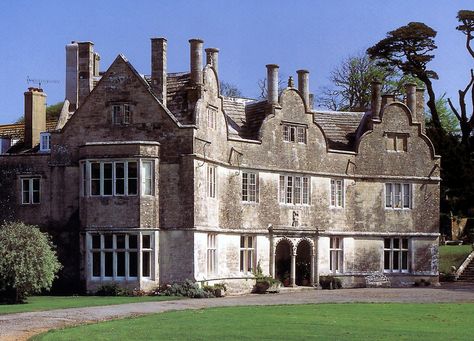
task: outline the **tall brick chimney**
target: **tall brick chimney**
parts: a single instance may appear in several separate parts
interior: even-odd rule
[[[268,64],[267,66],[266,64],[267,72],[267,101],[271,104],[277,104],[278,102],[278,72],[279,66],[275,64]]]
[[[206,55],[206,64],[207,64],[213,67],[217,74],[218,74],[218,57],[219,49],[217,48],[207,48],[205,49]]]
[[[309,111],[311,108],[310,100],[309,85],[309,71],[305,70],[297,70],[298,78],[298,89],[300,93],[303,98],[306,105],[306,107]]]
[[[30,87],[24,94],[25,125],[24,136],[25,147],[32,148],[39,144],[40,140],[40,133],[46,131],[46,95],[42,89]]]
[[[75,111],[78,105],[78,44],[75,42],[71,42],[71,44],[66,45],[66,87],[65,91],[66,91],[65,97],[70,103],[69,107],[69,111]]]
[[[84,100],[89,94],[92,90],[94,85],[93,80],[94,73],[95,55],[92,42],[79,42],[78,45],[78,106],[82,104]]]
[[[191,80],[196,84],[203,84],[203,68],[202,63],[203,55],[202,50],[204,41],[200,39],[189,39],[190,47],[190,66]]]
[[[167,40],[164,38],[151,38],[151,86],[154,92],[160,101],[166,106],[167,98]]]

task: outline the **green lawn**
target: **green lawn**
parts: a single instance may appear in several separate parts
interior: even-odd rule
[[[450,267],[454,265],[457,269],[461,265],[464,260],[472,251],[471,245],[461,245],[457,246],[451,245],[444,245],[439,247],[439,255],[440,259],[439,266],[439,271],[445,273],[451,273]]]
[[[0,315],[3,314],[23,312],[40,311],[56,309],[73,308],[95,306],[110,305],[141,302],[157,301],[177,299],[177,297],[161,296],[126,297],[119,296],[115,297],[93,296],[34,296],[28,298],[27,303],[23,304],[9,305],[0,305]]]
[[[231,307],[169,312],[75,327],[52,331],[34,338],[33,340],[303,340],[307,339],[330,340],[465,340],[472,339],[474,320],[474,304],[397,304],[324,304],[273,306]]]

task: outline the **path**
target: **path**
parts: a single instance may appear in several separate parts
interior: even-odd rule
[[[423,303],[450,302],[467,302],[474,303],[474,284],[449,284],[442,287],[430,288],[353,289],[333,290],[308,290],[293,292],[282,292],[278,294],[234,296],[215,299],[187,299],[174,301],[135,303],[110,306],[64,309],[58,310],[0,315],[0,340],[4,341],[21,340],[26,340],[33,335],[51,329],[144,314],[157,313],[173,310],[196,309],[215,307],[247,305],[266,305],[289,304],[360,302],[390,302]]]

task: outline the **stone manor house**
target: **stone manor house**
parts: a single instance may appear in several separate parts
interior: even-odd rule
[[[203,55],[203,40],[190,39],[190,71],[174,73],[167,72],[167,39],[154,37],[151,41],[151,76],[140,74],[123,55],[119,55],[105,72],[99,72],[99,57],[92,42],[73,42],[66,46],[66,98],[58,120],[47,121],[45,113],[46,94],[39,88],[29,88],[25,95],[25,123],[0,126],[1,147],[0,164],[0,220],[18,220],[37,225],[53,235],[63,267],[58,283],[69,288],[78,287],[91,291],[103,284],[113,282],[131,288],[150,289],[160,284],[191,279],[199,281],[224,282],[234,291],[250,290],[256,267],[289,285],[316,285],[320,276],[333,275],[341,278],[344,286],[364,286],[366,275],[384,273],[394,286],[409,285],[419,279],[438,282],[438,255],[440,159],[425,133],[423,90],[407,83],[405,99],[399,100],[393,95],[381,95],[381,84],[374,82],[371,110],[367,112],[336,112],[313,109],[307,70],[298,70],[296,86],[291,77],[285,90],[278,90],[279,66],[272,64],[266,65],[267,97],[262,100],[225,97],[220,94],[217,48],[206,48]]]

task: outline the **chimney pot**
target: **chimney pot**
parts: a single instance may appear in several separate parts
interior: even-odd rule
[[[202,68],[203,70],[202,61],[202,56],[203,40],[199,39],[189,39],[190,47],[190,66],[191,80],[196,84],[203,84],[203,79]]]
[[[278,72],[279,66],[275,64],[268,64],[266,65],[267,71],[267,101],[271,104],[277,104],[278,102]]]
[[[298,78],[298,89],[300,93],[304,100],[307,109],[310,109],[309,78],[309,71],[307,70],[297,70]]]

